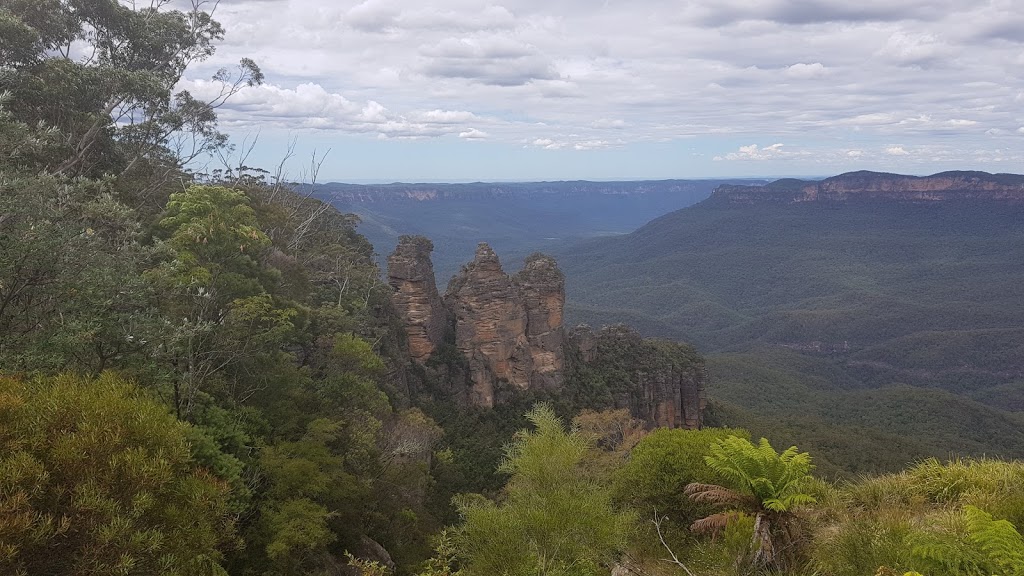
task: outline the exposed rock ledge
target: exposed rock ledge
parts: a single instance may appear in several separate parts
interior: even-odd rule
[[[443,298],[438,294],[430,256],[432,245],[425,237],[404,236],[388,260],[388,280],[394,290],[393,303],[404,323],[411,360],[429,369],[428,359],[444,345],[453,346],[466,362],[462,368],[466,389],[460,393],[470,404],[491,408],[514,393],[532,390],[575,392],[565,386],[581,386],[584,380],[598,374],[599,384],[611,394],[601,402],[604,407],[627,408],[650,426],[698,428],[702,425],[705,380],[703,359],[686,344],[645,340],[637,332],[620,325],[595,332],[579,328],[568,338],[563,323],[565,280],[554,259],[538,253],[527,258],[523,269],[511,277],[505,273],[497,255],[486,242],[479,245],[473,259],[451,280]]]
[[[843,174],[819,181],[809,181],[794,179],[783,179],[761,186],[722,185],[712,194],[711,201],[734,204],[831,202],[838,203],[861,201],[890,201],[928,203],[971,200],[975,201],[1024,202],[1024,175],[1000,174],[972,171],[945,172],[922,177],[864,171]]]

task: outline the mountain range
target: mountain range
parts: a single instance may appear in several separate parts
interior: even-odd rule
[[[388,254],[395,248],[401,235],[420,235],[430,238],[434,246],[433,261],[440,285],[444,286],[463,264],[473,258],[478,242],[487,242],[509,262],[520,261],[534,251],[549,251],[580,240],[629,233],[654,218],[706,199],[720,184],[761,183],[765,181],[733,179],[729,180],[678,180],[599,182],[581,181],[512,183],[404,184],[363,185],[334,183],[318,185],[313,194],[343,211],[356,214],[362,219],[358,230],[372,242],[379,257]]]
[[[626,236],[588,241],[555,253],[567,277],[568,319],[597,325],[627,321],[646,334],[691,342],[709,357],[709,396],[720,403],[726,421],[812,447],[849,470],[863,466],[897,466],[912,458],[966,454],[1024,455],[1024,306],[1024,176],[952,171],[924,178],[857,171],[820,181],[783,180],[764,186],[721,186],[704,202],[660,217]],[[866,445],[893,457],[889,465],[863,451]],[[848,438],[875,439],[855,446]]]

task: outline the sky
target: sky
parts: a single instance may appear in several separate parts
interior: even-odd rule
[[[958,169],[1024,173],[1024,0],[494,0],[221,0],[214,14],[227,31],[214,56],[189,70],[180,87],[208,97],[218,91],[211,74],[246,57],[254,59],[267,77],[264,85],[241,90],[219,110],[222,127],[241,150],[256,139],[246,163],[270,169],[280,162],[292,141],[296,152],[287,169],[298,179],[314,153],[325,158],[319,181],[457,181],[822,176],[863,169],[919,174]]]

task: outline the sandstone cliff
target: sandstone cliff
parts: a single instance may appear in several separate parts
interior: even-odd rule
[[[634,330],[622,324],[604,328],[596,333],[586,326],[577,327],[570,333],[569,340],[575,355],[570,377],[578,391],[598,391],[604,398],[584,400],[583,403],[597,404],[601,407],[628,409],[633,416],[644,421],[650,427],[662,427],[696,429],[702,427],[706,398],[706,376],[703,358],[689,345],[674,342],[644,339]]]
[[[524,269],[515,276],[514,281],[523,297],[523,304],[527,314],[526,336],[532,363],[530,387],[556,388],[561,384],[564,365],[563,342],[564,338],[563,319],[565,300],[565,286],[564,277],[553,258],[537,253],[527,258]]]
[[[430,256],[433,246],[429,239],[416,236],[402,236],[395,251],[388,259],[388,282],[394,291],[392,301],[405,326],[411,358],[418,362],[425,362],[442,342],[447,328],[448,313],[438,292]]]
[[[495,391],[500,382],[506,382],[517,390],[529,389],[532,367],[532,357],[527,336],[527,324],[528,314],[521,294],[512,280],[503,270],[496,254],[487,244],[481,243],[473,259],[450,283],[445,295],[445,301],[455,318],[455,344],[468,362],[472,383],[471,400],[474,404],[491,407],[495,404]]]
[[[948,172],[922,177],[862,171],[843,174],[820,181],[808,181],[793,179],[782,179],[763,186],[722,185],[712,194],[711,201],[734,204],[828,202],[837,203],[863,201],[891,201],[925,203],[965,200],[975,200],[1024,203],[1024,176],[1008,174],[991,174],[983,172]]]
[[[475,405],[491,407],[500,401],[499,388],[512,392],[533,389],[557,389],[563,381],[564,364],[562,319],[565,300],[564,279],[554,260],[539,253],[527,258],[524,269],[512,278],[505,273],[495,252],[485,243],[479,245],[474,258],[450,282],[443,300],[437,292],[430,256],[432,246],[426,238],[405,236],[388,260],[388,280],[394,291],[392,301],[405,326],[411,359],[423,365],[444,342],[446,334],[454,334],[454,345],[465,360],[469,383],[468,400]]]
[[[563,324],[566,282],[554,259],[537,253],[527,258],[523,269],[511,277],[506,274],[496,253],[485,242],[479,245],[473,259],[450,282],[443,299],[437,294],[430,257],[430,241],[420,237],[404,237],[388,261],[389,282],[394,289],[393,302],[406,327],[411,359],[452,385],[451,395],[476,406],[492,407],[523,391],[556,393],[578,408],[624,408],[651,427],[700,428],[705,401],[703,360],[688,345],[642,339],[638,333],[620,325],[595,332],[579,328],[567,337]],[[443,357],[457,350],[458,361],[427,361],[445,345]]]

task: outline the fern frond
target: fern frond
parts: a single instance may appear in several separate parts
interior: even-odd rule
[[[1024,539],[1012,523],[1006,520],[994,520],[990,514],[973,506],[967,505],[963,507],[967,520],[967,525],[971,541],[981,549],[992,563],[1007,575],[1019,575],[1024,574]]]
[[[709,503],[716,505],[729,505],[740,506],[750,508],[756,508],[757,502],[752,496],[718,485],[695,483],[691,483],[684,488],[684,494],[688,496],[692,501],[697,502]]]
[[[706,533],[717,534],[724,530],[730,522],[739,518],[743,515],[738,512],[733,511],[714,514],[691,523],[690,530],[696,533]]]

